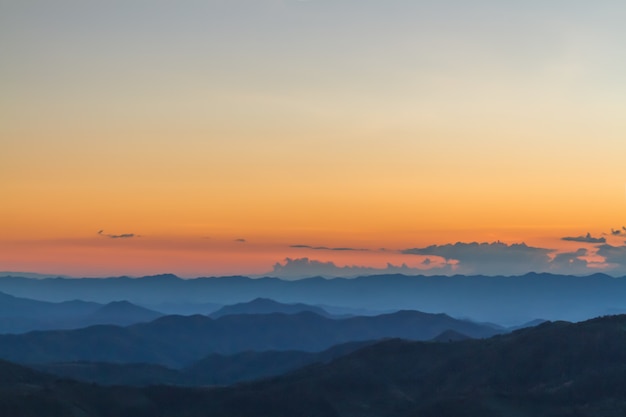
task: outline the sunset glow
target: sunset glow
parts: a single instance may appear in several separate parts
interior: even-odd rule
[[[584,247],[588,271],[626,275],[626,266],[597,255],[598,243],[561,239],[590,235],[621,251],[626,235],[626,116],[625,6],[618,2],[468,2],[344,1],[232,1],[138,2],[14,1],[0,1],[1,96],[0,109],[0,269],[84,276],[144,275],[171,272],[185,277],[245,274],[271,274],[276,263],[301,258],[343,265],[384,269],[389,264],[437,273],[428,257],[401,253],[406,249],[467,242],[522,244],[568,254]],[[556,271],[581,274],[585,269]]]

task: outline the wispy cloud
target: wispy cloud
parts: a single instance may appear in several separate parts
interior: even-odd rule
[[[305,249],[315,250],[334,251],[369,251],[369,249],[362,248],[340,247],[335,247],[317,246],[305,245],[299,244],[297,245],[290,245],[290,248]]]
[[[246,239],[242,238],[237,238],[239,239],[235,239],[234,241],[240,243],[246,243],[247,241]]]
[[[561,238],[561,240],[566,241],[570,241],[584,243],[605,243],[606,239],[602,237],[597,238],[590,235],[592,234],[588,233],[587,234],[583,236],[579,236],[571,237],[570,236]]]
[[[103,237],[105,237],[115,239],[127,239],[131,238],[140,237],[140,236],[133,233],[114,234],[110,234],[104,233],[104,230],[99,230],[97,234]]]

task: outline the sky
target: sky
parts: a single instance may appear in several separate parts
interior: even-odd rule
[[[600,272],[626,276],[626,112],[626,2],[604,0],[504,1],[336,0],[54,0],[0,0],[0,271],[23,271],[93,277],[174,273],[184,277],[267,273],[289,277],[391,272],[516,274],[531,270],[581,274]]]

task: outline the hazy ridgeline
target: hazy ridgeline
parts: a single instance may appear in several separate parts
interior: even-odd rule
[[[626,309],[626,279],[597,275],[581,277],[538,274],[511,277],[462,276],[436,277],[390,275],[343,279],[312,278],[298,281],[238,277],[183,279],[170,275],[135,278],[90,279],[2,277],[0,282],[0,356],[0,372],[0,414],[19,417],[202,416],[223,417],[289,417],[297,415],[324,417],[394,417],[623,416],[626,411],[626,316],[608,316],[577,323],[531,321],[524,330],[501,325],[518,324],[534,318],[578,320]],[[186,315],[168,315],[173,309]]]
[[[349,279],[333,279],[313,278],[295,281],[286,281],[274,278],[253,279],[244,277],[201,278],[184,280],[171,275],[164,275],[139,278],[75,279],[33,279],[17,277],[0,278],[0,291],[19,297],[58,302],[76,299],[102,303],[120,300],[126,300],[145,307],[161,311],[209,314],[221,305],[250,301],[259,297],[268,298],[281,302],[332,306],[381,312],[407,309],[433,313],[445,313],[455,317],[465,317],[480,321],[487,321],[509,326],[540,318],[544,319],[578,321],[593,317],[626,311],[626,278],[615,278],[601,274],[583,277],[532,273],[527,275],[510,277],[464,276],[413,276],[393,275],[371,276]]]

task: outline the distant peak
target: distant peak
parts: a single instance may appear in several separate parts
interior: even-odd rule
[[[119,301],[113,301],[107,304],[107,305],[112,306],[133,306],[135,305],[126,300],[123,300]]]
[[[271,305],[282,304],[272,299],[260,297],[258,297],[246,303],[241,303],[244,304],[273,304]]]
[[[139,279],[159,280],[178,280],[182,279],[173,274],[159,274],[155,275],[145,276]]]

